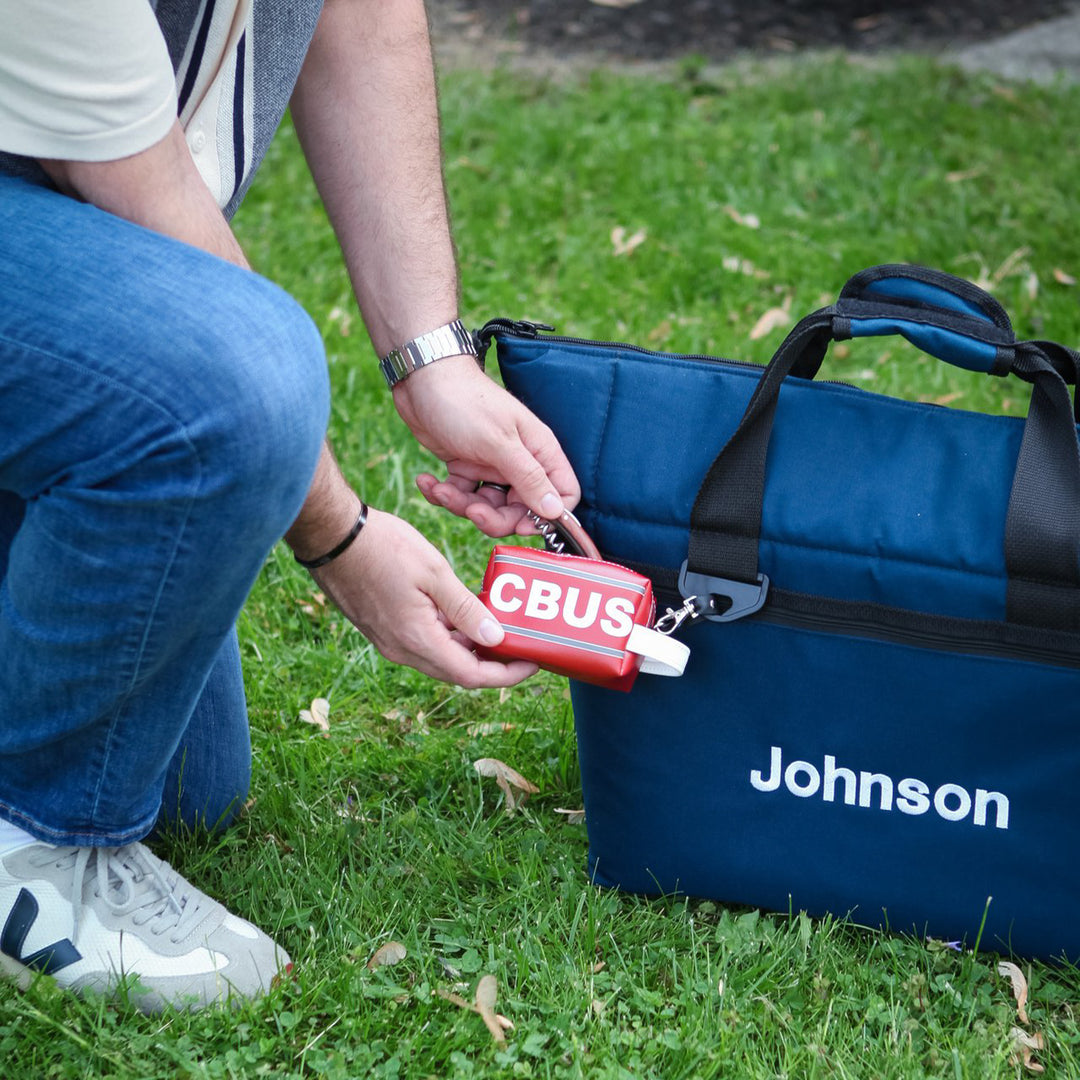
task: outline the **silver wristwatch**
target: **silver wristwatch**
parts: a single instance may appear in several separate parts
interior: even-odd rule
[[[477,350],[474,340],[459,318],[449,323],[421,335],[394,349],[380,360],[380,368],[386,380],[388,387],[392,389],[414,371],[438,360],[459,355],[471,355],[479,362]]]

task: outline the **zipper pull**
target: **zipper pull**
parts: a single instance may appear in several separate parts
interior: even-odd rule
[[[509,323],[507,328],[512,332],[523,336],[534,337],[538,337],[540,332],[554,332],[556,328],[552,325],[535,322],[528,320],[517,320]]]
[[[528,338],[537,338],[540,332],[554,332],[555,326],[526,320],[513,320],[505,318],[494,318],[485,323],[481,329],[473,333],[473,338],[476,345],[481,366],[483,366],[491,342],[497,333],[505,333]]]

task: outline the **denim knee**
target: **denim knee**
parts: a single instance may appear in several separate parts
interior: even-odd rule
[[[295,518],[312,478],[329,413],[329,386],[321,335],[300,305],[281,289],[249,273],[231,288],[199,314],[182,365],[189,366],[189,384],[200,384],[194,401],[189,401],[185,427],[203,469],[202,496],[228,499],[236,512],[245,508],[271,526],[276,539]]]

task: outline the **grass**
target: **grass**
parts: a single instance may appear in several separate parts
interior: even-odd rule
[[[685,899],[646,900],[592,889],[585,875],[586,833],[553,811],[580,806],[580,784],[566,684],[547,674],[507,693],[459,691],[387,664],[312,593],[312,583],[280,549],[270,559],[240,622],[256,748],[253,801],[240,825],[222,839],[178,841],[167,854],[198,884],[274,934],[296,959],[296,977],[262,1001],[228,1013],[143,1019],[122,1007],[70,1000],[42,979],[27,994],[0,985],[0,1048],[6,1078],[489,1077],[977,1077],[1018,1075],[1008,1058],[1016,1011],[994,959],[793,913],[774,915]],[[499,315],[553,321],[564,332],[766,361],[784,329],[749,340],[762,312],[786,305],[795,317],[828,301],[852,272],[875,262],[916,260],[990,283],[1022,333],[1080,342],[1080,233],[1073,227],[1078,89],[1007,86],[915,60],[870,66],[836,57],[710,74],[691,65],[665,79],[629,79],[601,73],[552,83],[511,74],[448,73],[443,80],[448,185],[454,209],[468,323]],[[491,544],[460,522],[425,505],[410,478],[429,463],[394,416],[291,131],[284,128],[236,224],[254,264],[298,296],[323,328],[336,394],[331,433],[349,477],[372,504],[403,513],[439,545],[466,581],[478,582]],[[1020,415],[1024,388],[959,372],[888,341],[833,350],[827,374],[902,396]],[[1075,969],[1029,963],[1031,1028],[1046,1036],[1041,1060],[1054,1077],[1080,1074],[1080,978]],[[495,787],[471,768],[477,757],[499,757],[541,787],[522,813],[506,815]],[[497,1047],[478,1016],[446,1000],[448,991],[470,998],[481,974],[498,978],[500,1010],[516,1024],[504,1047]],[[326,739],[296,716],[316,695],[330,698],[332,730]],[[366,960],[389,939],[403,943],[408,956],[396,966],[368,969]],[[616,255],[611,234],[646,234],[631,254]]]

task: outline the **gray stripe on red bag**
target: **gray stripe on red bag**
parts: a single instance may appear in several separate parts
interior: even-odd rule
[[[569,638],[534,630],[501,624],[506,633],[543,641],[598,654],[617,658],[621,658],[626,650],[588,643]]]

